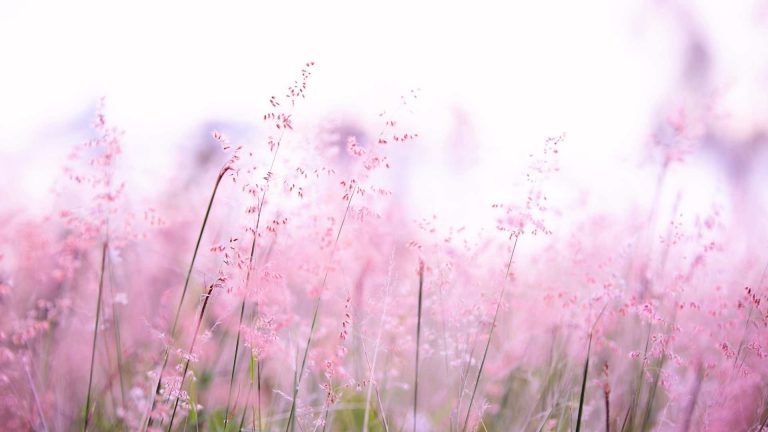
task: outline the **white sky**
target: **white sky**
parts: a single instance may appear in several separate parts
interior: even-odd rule
[[[626,175],[627,166],[615,163],[634,155],[656,120],[657,112],[679,85],[684,32],[679,28],[675,3],[630,1],[442,2],[389,1],[368,5],[361,2],[226,2],[105,1],[27,2],[7,0],[0,4],[0,168],[13,175],[0,176],[0,188],[14,187],[14,194],[0,194],[4,199],[42,197],[68,148],[82,140],[81,131],[71,132],[89,118],[99,96],[106,96],[111,120],[125,130],[127,163],[151,173],[163,172],[180,146],[206,119],[228,120],[258,125],[269,96],[282,91],[308,59],[318,62],[310,87],[306,114],[341,109],[369,115],[391,105],[396,96],[418,86],[423,92],[419,118],[426,145],[438,151],[451,128],[445,125],[454,109],[460,108],[472,119],[486,172],[503,176],[548,136],[567,133],[568,158],[593,175],[589,182],[611,190],[604,180],[606,175]],[[702,2],[693,17],[711,39],[722,82],[731,85],[732,108],[749,124],[766,118],[755,113],[754,74],[765,64],[767,44],[756,43],[755,17],[761,10],[756,2]]]

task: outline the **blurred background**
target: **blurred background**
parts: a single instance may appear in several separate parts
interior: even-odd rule
[[[214,148],[209,133],[217,128],[244,145],[263,145],[262,119],[270,96],[284,91],[307,60],[317,62],[305,101],[293,116],[303,131],[316,130],[329,121],[340,121],[343,133],[380,129],[379,112],[397,105],[399,96],[420,88],[411,119],[421,138],[405,151],[401,165],[408,171],[405,194],[420,213],[450,214],[462,221],[470,220],[493,200],[504,199],[504,185],[521,180],[530,154],[539,153],[547,137],[564,135],[560,156],[561,188],[554,192],[575,199],[588,190],[590,202],[620,210],[654,201],[661,172],[666,172],[664,194],[673,197],[684,189],[687,206],[710,206],[712,196],[735,197],[755,215],[764,207],[768,104],[768,1],[725,2],[627,1],[490,3],[423,3],[392,1],[368,6],[357,2],[217,2],[215,6],[201,2],[27,2],[8,0],[0,3],[0,195],[4,209],[34,213],[47,209],[50,189],[70,148],[93,135],[90,127],[99,99],[104,96],[111,123],[126,131],[122,168],[132,195],[152,194],[158,185],[193,173],[179,173],[179,160],[204,160]],[[674,170],[665,170],[681,156],[688,162]]]

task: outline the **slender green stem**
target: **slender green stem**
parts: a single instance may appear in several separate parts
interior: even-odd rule
[[[230,377],[230,382],[224,419],[224,429],[226,429],[228,423],[231,400],[232,390],[234,383],[236,372],[237,360],[239,353],[239,349],[241,334],[240,328],[242,325],[246,302],[246,298],[243,298],[241,305],[240,314],[233,361]],[[250,267],[249,265],[248,274],[246,278],[246,288],[248,285],[248,277],[250,274]]]
[[[256,363],[257,385],[257,408],[258,430],[261,431],[262,420],[261,403],[261,365],[257,358]]]
[[[319,293],[315,303],[311,325],[300,368],[296,377],[294,386],[291,406],[285,431],[288,432],[294,422],[298,392],[300,387],[302,377],[306,364],[307,357],[309,352],[317,320],[319,310],[321,303],[322,294],[327,284],[328,270],[326,268]],[[347,205],[338,230],[337,234],[329,259],[332,260],[344,225],[351,206],[352,200],[357,190],[355,186],[349,196]]]
[[[302,360],[301,366],[295,378],[295,383],[293,391],[292,402],[289,414],[288,422],[286,426],[286,432],[289,432],[295,414],[296,404],[296,398],[297,398],[302,376],[306,365],[307,356],[308,354],[317,320],[320,303],[320,297],[319,295],[317,300],[316,300],[309,334]]]
[[[254,385],[254,380],[255,370],[258,366],[256,359],[252,352],[250,353],[249,370],[249,386],[248,395],[244,404],[244,408],[241,417],[238,428],[239,431],[243,429],[245,423],[245,419],[248,409],[248,401],[251,397]],[[255,423],[255,409],[254,410],[254,418],[253,422]],[[255,424],[254,424],[253,430],[255,431]]]
[[[234,353],[233,362],[231,371],[230,382],[224,421],[224,428],[226,429],[228,422],[228,417],[232,391],[235,379],[241,335],[241,330],[243,322],[249,284],[253,265],[257,236],[259,228],[266,190],[266,187],[262,195],[260,202],[254,229],[252,242],[250,251],[249,262],[244,285],[245,291],[241,306]]]
[[[654,380],[652,384],[646,405],[645,413],[643,419],[641,430],[645,431],[649,425],[651,421],[653,410],[653,406],[661,375],[666,359],[667,358],[666,353],[663,352],[661,357],[659,361],[658,369],[655,373]]]
[[[416,431],[417,422],[418,400],[419,364],[420,350],[421,321],[422,317],[423,284],[424,278],[424,264],[422,260],[419,266],[419,278],[418,301],[417,322],[416,345],[416,362],[415,366],[414,389],[413,418],[413,431]]]
[[[610,394],[608,391],[604,391],[604,397],[606,416],[605,418],[606,432],[610,432]]]
[[[228,423],[228,417],[232,390],[236,373],[237,360],[241,336],[241,330],[247,297],[247,291],[253,264],[256,242],[267,191],[268,191],[272,173],[285,131],[283,128],[277,141],[272,160],[267,175],[265,179],[266,183],[258,203],[258,208],[249,258],[249,264],[246,275],[245,285],[246,293],[242,301],[238,327],[232,368],[231,372],[227,403],[225,411],[224,424],[225,430]]]
[[[576,427],[576,432],[579,432],[581,427],[581,422],[585,397],[585,392],[588,373],[591,350],[591,346],[594,332],[594,330],[603,314],[607,308],[607,304],[606,304],[596,318],[590,329],[589,336],[588,347],[585,364],[583,372],[583,377],[581,386],[579,404]]]
[[[247,293],[252,267],[253,258],[255,253],[256,235],[254,234],[258,231],[260,216],[256,223],[249,261],[249,266],[247,271],[245,283],[246,293],[242,301],[236,341],[235,350],[231,372],[227,403],[225,414],[225,419],[224,426],[226,430],[228,422],[228,415],[231,402],[231,394],[234,386],[236,375],[237,360],[239,353],[239,348],[241,336],[242,326],[247,298]],[[259,303],[257,298],[255,306],[249,319],[252,321],[259,316]],[[263,259],[268,260],[272,252],[275,242],[274,238]],[[261,383],[260,371],[257,370],[256,377],[258,380],[258,390],[260,393]],[[260,394],[257,398],[259,419],[261,415]],[[253,388],[253,376],[251,376],[251,381],[250,388]],[[251,353],[251,358],[253,361],[253,353]],[[243,414],[247,411],[247,406]]]
[[[124,372],[124,368],[122,358],[122,346],[119,315],[117,305],[113,301],[112,308],[112,313],[114,324],[115,349],[117,354],[117,364],[121,395],[121,402],[125,407],[125,395]],[[115,287],[112,261],[109,261],[107,265],[107,270],[109,273],[110,286],[114,296],[114,285]]]
[[[104,241],[102,249],[101,266],[96,309],[96,315],[93,334],[91,360],[90,364],[89,379],[85,411],[83,431],[87,431],[89,425],[91,404],[91,395],[93,378],[94,364],[97,340],[98,330],[101,312],[101,308],[105,266],[107,249],[107,241]]]
[[[499,312],[506,286],[506,280],[508,279],[514,255],[519,237],[519,235],[515,235],[514,241],[504,280],[499,296],[492,323],[490,329],[483,356],[479,367],[477,377],[469,403],[462,431],[466,431],[467,429],[473,403],[487,356],[492,337],[496,324]]]
[[[576,432],[579,432],[581,428],[581,423],[582,419],[586,385],[588,374],[589,365],[591,350],[592,337],[592,333],[590,332],[588,345],[588,349],[585,363],[583,371],[583,377],[581,385],[580,394],[576,426]]]
[[[366,364],[370,371],[367,393],[366,399],[362,432],[368,432],[369,418],[372,391],[375,384],[375,371],[382,333],[389,303],[389,296],[392,278],[394,251],[391,258],[385,289],[385,294],[382,312],[377,333],[376,342],[373,355],[372,364],[368,361],[367,353],[365,346],[364,339],[361,338],[361,345]],[[382,409],[381,412],[382,419],[384,419],[384,414]],[[386,419],[383,423],[386,424]]]
[[[196,340],[198,336],[200,327],[208,304],[212,294],[215,284],[211,284],[205,297],[197,322],[195,330],[188,354],[190,356],[186,359],[178,391],[181,392],[183,388],[186,375],[188,371],[191,356],[194,351]],[[171,432],[173,424],[179,401],[179,396],[177,393],[171,418],[167,430]]]
[[[218,189],[226,172],[233,168],[225,166],[218,174],[204,217],[198,236],[190,264],[187,272],[183,289],[176,311],[170,335],[170,342],[172,342],[175,336],[179,318],[186,294],[188,290],[189,283],[202,239]],[[152,412],[154,411],[161,388],[164,370],[169,359],[169,346],[167,346],[164,351],[162,364],[159,371],[157,383],[154,390],[154,395],[148,411],[146,417],[148,421],[148,426],[152,426]]]
[[[461,375],[461,379],[456,407],[456,431],[459,427],[459,417],[461,410],[462,402],[472,361],[476,348],[480,331],[480,327],[479,325],[470,345],[470,335],[467,333],[466,348],[464,354],[461,358],[466,358],[467,360]]]
[[[188,290],[189,283],[202,239],[218,189],[223,178],[227,171],[231,170],[232,168],[226,165],[220,172],[218,176],[209,201],[197,239],[190,265],[186,274],[184,286],[180,300],[176,310],[174,321],[171,332],[171,337],[174,337],[177,327],[180,314],[186,294]]]

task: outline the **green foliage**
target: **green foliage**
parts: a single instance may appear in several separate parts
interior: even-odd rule
[[[365,417],[365,395],[354,392],[350,392],[342,396],[337,405],[342,408],[334,411],[328,416],[333,418],[332,428],[330,430],[339,432],[346,431],[361,431],[363,426]],[[384,428],[380,416],[372,399],[368,415],[368,426],[370,432],[383,432]]]

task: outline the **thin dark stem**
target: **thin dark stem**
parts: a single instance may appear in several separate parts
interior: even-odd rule
[[[329,409],[329,405],[330,404],[326,403],[323,426],[322,432],[325,432],[327,427],[328,421]]]
[[[246,291],[241,306],[233,363],[231,372],[227,403],[225,411],[224,424],[225,430],[228,423],[228,417],[232,390],[236,373],[237,360],[241,336],[241,329],[243,321],[249,283],[251,273],[252,269],[257,237],[266,196],[273,170],[285,131],[284,128],[277,141],[272,160],[266,177],[265,178],[266,183],[258,203],[258,208],[249,258],[249,263],[246,275],[245,286]]]
[[[416,431],[417,422],[418,400],[419,364],[420,350],[421,321],[422,317],[423,282],[424,280],[424,264],[422,260],[419,267],[419,278],[418,301],[417,326],[416,341],[416,362],[415,367],[414,390],[413,417],[413,430]]]
[[[258,366],[255,357],[251,351],[250,355],[249,368],[249,376],[250,378],[248,391],[242,414],[240,420],[239,425],[237,430],[239,431],[243,430],[244,425],[246,416],[248,409],[248,402],[251,398],[251,395],[253,391],[255,370]],[[255,406],[253,412],[253,422],[254,422],[252,430],[254,431],[256,430],[255,423]]]
[[[610,432],[610,392],[606,391],[604,391],[605,406],[606,414],[606,423],[605,421],[606,428],[606,432]]]
[[[228,422],[229,409],[230,407],[232,390],[235,378],[238,354],[239,354],[239,349],[241,334],[241,330],[246,303],[246,297],[242,300],[236,341],[234,355],[230,378],[230,382],[224,420],[224,429],[226,429]],[[245,285],[247,290],[249,275],[250,277],[250,265],[246,277],[246,281]]]
[[[308,354],[317,320],[320,304],[320,297],[319,295],[317,300],[316,300],[309,334],[302,360],[301,366],[296,376],[294,389],[293,390],[292,405],[289,414],[288,423],[286,426],[286,432],[288,432],[293,421],[296,407],[296,398],[297,398],[303,372],[305,368]],[[325,277],[323,285],[325,285]]]
[[[93,334],[91,358],[89,376],[89,380],[86,403],[83,431],[87,431],[89,425],[91,402],[91,396],[93,376],[95,355],[100,317],[102,298],[104,275],[107,247],[108,247],[106,240],[103,244],[102,251],[100,276],[96,309],[96,315]]]
[[[176,311],[171,333],[171,338],[175,335],[182,306],[188,289],[189,283],[202,239],[219,186],[224,176],[231,168],[227,166],[221,170],[218,176],[210,198],[198,236],[191,261],[186,275],[185,282],[181,297]]]
[[[456,431],[459,427],[459,417],[461,410],[462,401],[472,361],[479,337],[480,329],[479,324],[471,344],[470,343],[470,335],[467,333],[466,348],[462,357],[467,359],[466,364],[461,375],[461,381],[458,396],[456,407]]]
[[[320,291],[316,300],[309,334],[305,348],[301,365],[295,380],[295,384],[293,390],[293,394],[291,406],[285,432],[289,431],[294,420],[296,407],[296,401],[306,363],[307,358],[316,324],[319,310],[321,303],[322,294],[326,286],[328,274],[328,269],[326,269],[322,282]],[[329,260],[332,260],[345,222],[355,193],[358,189],[355,187],[352,191],[349,196],[347,205],[338,230],[337,234],[330,256]]]
[[[225,414],[224,427],[226,428],[228,421],[228,416],[231,399],[231,394],[234,383],[241,336],[241,330],[243,322],[249,284],[253,265],[256,243],[266,191],[265,189],[259,204],[259,208],[255,224],[250,252],[249,261],[244,287],[245,287],[245,293],[241,305],[236,341],[233,363],[231,372],[227,403]]]
[[[763,431],[768,423],[768,414],[766,414],[763,421],[762,422],[758,431]]]
[[[258,431],[261,431],[262,420],[261,401],[261,365],[258,359],[256,359],[256,372],[257,394],[257,415],[256,417],[258,421]]]
[[[623,420],[621,429],[619,430],[622,432],[624,432],[628,423],[629,416],[632,409],[632,405],[629,406],[631,407],[628,407]]]
[[[592,338],[592,333],[590,332],[588,345],[588,349],[585,363],[583,373],[583,377],[581,385],[579,404],[577,417],[576,428],[576,432],[579,432],[581,428],[581,423],[583,411],[583,407],[585,398],[585,394],[586,384],[588,375]]]
[[[122,358],[122,348],[119,313],[117,305],[113,301],[112,308],[112,314],[114,323],[115,339],[115,347],[117,355],[117,364],[121,395],[121,401],[124,407],[125,405],[125,399],[124,368]],[[114,278],[112,261],[109,261],[107,265],[107,270],[109,273],[110,285],[114,296]]]
[[[588,347],[585,364],[583,372],[583,377],[581,386],[579,404],[576,427],[576,432],[579,432],[581,428],[581,422],[583,411],[583,407],[585,399],[585,393],[588,374],[592,340],[595,328],[600,320],[608,305],[606,304],[600,312],[592,325],[590,329],[589,336]]]
[[[211,284],[205,297],[197,322],[195,330],[188,354],[190,357],[194,351],[196,341],[204,315],[206,309],[212,294],[215,284]],[[185,363],[178,391],[181,392],[190,363],[190,358],[188,357]],[[177,394],[175,401],[173,410],[167,430],[171,432],[173,424],[179,401],[179,397]]]
[[[466,431],[467,429],[473,403],[487,356],[493,333],[497,320],[504,293],[506,288],[506,280],[508,279],[514,255],[519,237],[519,235],[515,235],[514,241],[504,280],[498,299],[497,306],[495,310],[494,317],[490,329],[483,356],[480,364],[476,380],[470,400],[462,431]]]
[[[210,198],[198,236],[190,264],[187,272],[183,289],[176,311],[170,335],[170,343],[175,337],[177,327],[180,314],[188,288],[194,266],[202,239],[218,189],[223,178],[226,173],[232,168],[226,165],[218,175]],[[160,392],[164,370],[169,359],[169,346],[167,346],[164,351],[162,364],[158,376],[158,380],[154,392],[154,396],[147,415],[148,421],[148,426],[152,426],[152,412],[154,411],[157,401],[157,397]]]

